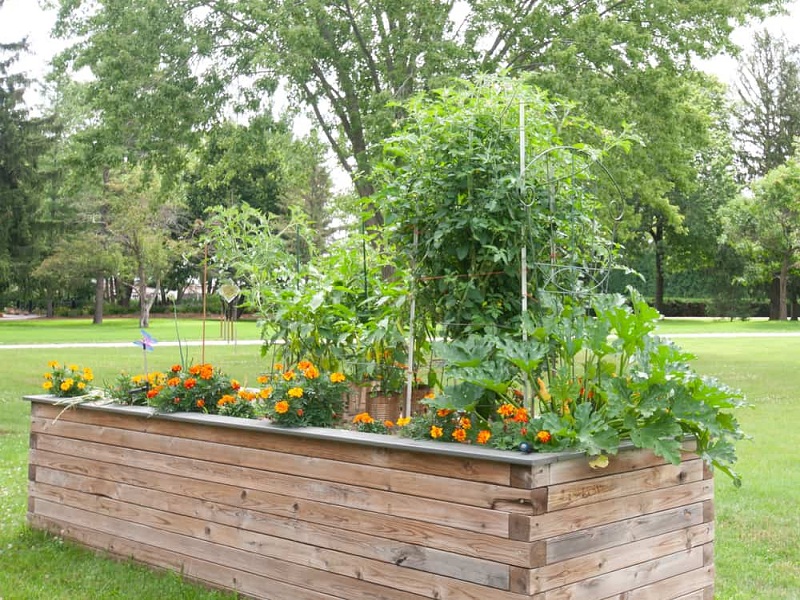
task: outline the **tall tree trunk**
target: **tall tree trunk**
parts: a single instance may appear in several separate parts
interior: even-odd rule
[[[96,275],[95,297],[93,321],[93,325],[100,325],[103,321],[105,277],[101,272]]]
[[[769,311],[769,320],[778,320],[780,312],[780,280],[779,276],[774,276],[770,284],[769,295],[770,304]]]
[[[655,297],[654,302],[656,310],[663,313],[664,301],[664,292],[665,288],[664,281],[664,268],[663,229],[661,224],[657,223],[651,232],[652,238],[654,242],[655,254]]]
[[[784,258],[781,265],[781,269],[779,279],[779,311],[778,316],[779,320],[788,320],[787,304],[788,294],[789,263],[788,258]]]

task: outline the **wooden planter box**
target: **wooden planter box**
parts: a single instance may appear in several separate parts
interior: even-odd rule
[[[252,597],[284,600],[469,599],[476,600],[711,599],[713,595],[713,481],[703,462],[688,451],[681,466],[673,466],[645,451],[623,450],[605,469],[592,471],[583,455],[518,453],[336,430],[309,429],[287,430],[258,421],[193,414],[157,415],[148,408],[84,405],[66,410],[49,397],[32,396],[28,518],[31,525],[108,553],[184,574],[189,578]]]

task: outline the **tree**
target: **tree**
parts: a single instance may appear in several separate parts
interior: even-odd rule
[[[30,83],[24,75],[10,72],[20,53],[26,49],[25,43],[0,44],[0,293],[13,290],[18,300],[32,295],[30,274],[39,260],[42,249],[38,241],[38,214],[41,203],[41,187],[45,179],[39,167],[39,161],[50,145],[49,133],[52,125],[50,119],[31,117],[24,103],[24,91]]]
[[[735,137],[738,144],[738,156],[743,176],[747,179],[764,176],[767,172],[784,163],[793,153],[795,140],[800,134],[800,46],[790,44],[786,37],[774,37],[765,30],[755,34],[752,49],[741,58],[735,90],[738,101],[735,106]]]
[[[749,259],[746,274],[751,280],[771,281],[777,272],[778,310],[776,318],[784,321],[788,315],[787,306],[789,278],[792,270],[799,266],[800,248],[800,151],[787,160],[783,165],[776,167],[754,182],[752,196],[743,196],[726,207],[722,214],[727,239],[738,251]]]

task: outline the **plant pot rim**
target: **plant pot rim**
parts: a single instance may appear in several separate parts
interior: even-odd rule
[[[337,428],[304,427],[292,428],[275,425],[264,420],[191,412],[162,413],[152,407],[123,405],[105,400],[81,401],[81,396],[66,398],[43,394],[23,396],[25,401],[61,406],[66,410],[77,407],[83,409],[187,423],[216,427],[222,427],[302,438],[315,439],[373,447],[440,455],[472,460],[478,460],[521,465],[544,465],[586,457],[585,452],[570,451],[527,454],[511,450],[502,450],[474,445],[413,439],[395,435],[369,433]],[[624,441],[619,445],[618,451],[637,449],[630,441]]]

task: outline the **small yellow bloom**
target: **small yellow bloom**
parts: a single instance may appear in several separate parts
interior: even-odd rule
[[[443,432],[442,428],[434,425],[430,427],[430,434],[431,438],[436,439],[442,437],[443,433]]]
[[[275,412],[279,414],[284,414],[288,412],[289,408],[289,403],[285,401],[281,401],[275,404]]]
[[[257,382],[263,385],[264,384],[265,384],[269,381],[269,377],[265,375],[261,375],[257,377]]]
[[[69,370],[77,372],[80,368],[77,364],[72,364],[68,366]]]
[[[308,366],[303,372],[304,376],[308,379],[314,379],[318,378],[320,374],[318,369],[313,365]]]
[[[333,383],[337,383],[344,382],[346,379],[345,375],[339,372],[335,372],[330,375],[330,381]]]
[[[64,381],[60,384],[60,390],[66,392],[70,390],[72,386],[72,381],[73,380],[69,379]]]
[[[45,381],[42,385],[42,387],[46,390],[51,390],[53,386],[53,385],[52,381]]]
[[[86,383],[82,382],[78,382],[76,386],[79,390],[84,390],[86,386]]]
[[[287,393],[290,398],[299,398],[303,396],[303,388],[299,387],[293,387],[288,390]]]
[[[58,368],[60,367],[60,363],[57,361],[49,361],[48,363],[48,367],[53,368]]]
[[[49,380],[53,379],[52,378],[52,374],[50,373],[44,373],[43,375],[44,379]]]
[[[295,375],[294,371],[290,370],[282,374],[283,379],[286,381],[290,381],[294,379]]]
[[[273,388],[268,386],[269,387],[262,388],[259,392],[258,394],[261,399],[266,399],[270,397],[273,391]]]
[[[411,417],[399,417],[396,422],[397,426],[402,427],[403,427],[409,424],[411,420]]]

